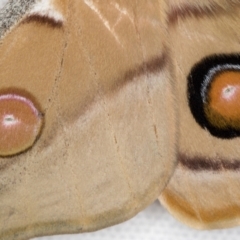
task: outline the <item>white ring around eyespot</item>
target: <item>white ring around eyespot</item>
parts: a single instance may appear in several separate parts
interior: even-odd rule
[[[203,98],[203,103],[206,103],[207,99],[207,89],[211,81],[215,74],[216,74],[220,71],[229,70],[239,70],[240,72],[240,65],[234,64],[225,64],[221,65],[218,65],[212,68],[208,71],[208,73],[204,79],[204,80],[201,85],[202,85],[200,95],[201,93],[202,100]]]
[[[3,94],[5,95],[0,95],[0,101],[3,100],[15,100],[20,101],[28,105],[31,109],[33,113],[37,116],[39,115],[39,112],[34,105],[30,100],[22,96],[21,96],[14,94]]]

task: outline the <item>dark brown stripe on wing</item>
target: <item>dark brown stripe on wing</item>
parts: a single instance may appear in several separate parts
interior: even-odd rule
[[[51,18],[47,16],[35,15],[36,14],[32,15],[31,15],[27,17],[27,18],[23,20],[23,23],[36,22],[42,24],[46,24],[50,26],[55,28],[55,27],[59,28],[62,27],[63,23],[62,21],[57,21],[53,18]]]
[[[187,157],[187,156],[183,154],[179,154],[178,160],[180,164],[184,167],[194,171],[212,171],[231,170],[239,170],[240,168],[240,161],[238,160],[230,160],[222,159],[214,160],[210,158],[197,156],[195,157]]]
[[[173,6],[169,14],[168,15],[168,20],[170,24],[175,24],[179,19],[194,18],[198,18],[215,16],[217,14],[221,14],[234,11],[235,8],[236,10],[236,7],[240,7],[240,3],[229,3],[229,8],[225,7],[225,8],[216,3],[213,3],[208,5],[202,6],[195,6],[190,4],[186,4],[179,6]]]
[[[144,62],[140,65],[139,65],[132,69],[130,69],[123,74],[119,79],[117,82],[118,85],[115,85],[112,87],[116,88],[112,90],[119,90],[119,87],[123,87],[126,84],[133,81],[136,78],[146,74],[153,74],[159,72],[165,67],[166,67],[166,63],[168,62],[168,56],[167,51],[168,50],[164,49],[161,55],[154,57],[145,62]]]
[[[150,74],[155,74],[161,71],[167,66],[167,62],[169,61],[168,53],[166,49],[163,49],[162,54],[158,56],[156,56],[152,58],[147,61],[145,61],[141,64],[134,67],[124,72],[117,80],[113,80],[114,84],[108,89],[110,90],[108,94],[112,95],[119,91],[125,86],[131,82],[135,81],[138,77],[145,76],[143,75],[147,76]]]

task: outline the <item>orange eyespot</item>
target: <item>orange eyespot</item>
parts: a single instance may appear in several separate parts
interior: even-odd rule
[[[232,71],[227,71],[221,73],[215,77],[216,78],[212,81],[210,90],[208,94],[210,99],[209,103],[210,107],[223,116],[227,118],[240,120],[240,72]]]
[[[199,125],[205,130],[209,131],[213,136],[226,139],[232,139],[230,138],[240,137],[240,53],[234,54],[221,54],[208,56],[195,64],[191,70],[188,76],[187,94],[189,107],[194,118]]]
[[[0,96],[0,156],[10,156],[21,152],[27,149],[32,146],[40,132],[42,125],[43,120],[41,114],[30,100],[22,96],[15,94],[4,94]]]
[[[240,128],[240,71],[234,71],[228,70],[230,71],[225,71],[221,72],[214,77],[210,85],[210,88],[208,94],[208,102],[206,110],[206,114],[209,120],[212,124],[222,128],[227,127]]]

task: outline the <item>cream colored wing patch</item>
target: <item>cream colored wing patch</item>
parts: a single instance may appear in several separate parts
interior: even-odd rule
[[[40,0],[35,3],[27,15],[27,17],[32,17],[50,19],[54,22],[58,23],[59,24],[64,22],[64,18],[63,13],[64,15],[64,9],[59,7],[59,5],[56,5],[54,0]]]

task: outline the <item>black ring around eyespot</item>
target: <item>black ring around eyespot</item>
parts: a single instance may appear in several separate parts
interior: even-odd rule
[[[214,55],[204,58],[193,67],[188,77],[188,83],[187,90],[189,106],[192,113],[196,121],[202,128],[206,129],[214,136],[221,138],[234,138],[240,136],[240,130],[235,128],[229,127],[222,129],[212,125],[208,119],[204,110],[204,104],[207,99],[207,94],[211,81],[215,76],[223,71],[229,70],[234,71],[240,71],[240,54],[222,54],[220,55]]]

